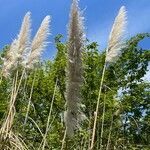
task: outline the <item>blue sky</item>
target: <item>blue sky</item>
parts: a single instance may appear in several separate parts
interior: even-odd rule
[[[21,25],[22,20],[26,12],[29,11],[32,13],[32,37],[35,34],[42,20],[46,15],[52,15],[51,32],[52,34],[49,39],[51,43],[43,54],[45,59],[53,58],[56,52],[54,44],[53,45],[54,38],[58,33],[63,34],[66,38],[68,19],[71,1],[72,0],[0,0],[0,49],[5,45],[11,43],[18,33]],[[87,38],[92,41],[97,41],[100,46],[100,50],[104,49],[107,43],[108,36],[114,19],[120,7],[123,5],[125,6],[128,12],[128,25],[126,37],[130,37],[138,33],[145,32],[150,32],[150,0],[80,0],[80,6],[84,13],[86,29]],[[145,48],[150,48],[150,40],[145,40],[140,44]]]

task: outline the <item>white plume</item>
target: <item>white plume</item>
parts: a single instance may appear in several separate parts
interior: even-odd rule
[[[8,77],[12,68],[14,69],[17,65],[18,63],[22,63],[23,57],[23,52],[24,54],[26,50],[29,49],[30,38],[31,24],[30,16],[30,12],[28,12],[25,16],[23,20],[19,35],[18,34],[18,38],[13,41],[8,51],[7,52],[6,57],[5,57],[3,66],[2,71],[2,75],[6,77]]]
[[[113,62],[115,59],[119,54],[120,50],[125,47],[124,38],[124,33],[127,21],[126,10],[124,6],[123,5],[120,9],[118,14],[116,18],[115,19],[111,32],[109,36],[108,46],[106,52],[106,62]]]
[[[37,32],[32,42],[31,46],[31,50],[28,57],[27,62],[27,68],[32,68],[36,62],[37,63],[39,61],[41,54],[46,47],[47,45],[47,41],[46,41],[48,37],[48,36],[50,33],[49,28],[50,20],[50,16],[46,16],[42,22],[40,27]]]

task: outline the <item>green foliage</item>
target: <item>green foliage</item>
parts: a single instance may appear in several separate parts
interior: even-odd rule
[[[7,80],[3,80],[1,74],[1,70],[3,62],[3,57],[5,56],[6,52],[9,48],[9,46],[5,46],[3,50],[1,51],[0,56],[1,56],[0,59],[0,122],[1,124],[1,119],[2,119],[7,109],[7,103],[10,96],[9,93],[10,95],[10,87],[11,89],[9,82]]]
[[[110,145],[111,149],[115,149],[148,150],[150,145],[150,106],[149,102],[150,96],[150,84],[143,79],[143,78],[147,71],[148,64],[150,60],[150,51],[140,48],[138,44],[142,39],[149,36],[149,34],[140,34],[127,41],[127,46],[122,51],[122,53],[117,62],[107,65],[102,92],[102,96],[100,100],[100,105],[98,117],[98,122],[96,132],[95,149],[99,149],[100,145],[100,138],[103,106],[105,102],[105,117],[104,124],[103,149],[106,149],[111,126],[112,125],[110,140]],[[48,60],[39,64],[38,68],[30,72],[27,72],[19,90],[19,94],[16,103],[16,115],[13,129],[21,134],[21,136],[30,149],[38,149],[42,141],[42,134],[45,134],[47,120],[53,96],[55,85],[57,83],[56,93],[54,98],[54,102],[50,122],[50,126],[47,138],[46,149],[61,150],[61,143],[65,130],[63,120],[63,115],[65,108],[66,75],[66,60],[67,44],[62,42],[61,41],[62,35],[58,35],[55,39],[55,41],[57,52],[55,59],[52,61]],[[103,67],[105,60],[105,52],[99,52],[97,42],[88,43],[83,55],[83,62],[84,72],[83,77],[84,81],[81,95],[83,104],[82,108],[87,118],[82,125],[82,128],[78,131],[73,139],[66,139],[65,146],[66,150],[73,149],[88,149],[93,125],[94,113],[96,105],[102,72]],[[10,80],[2,79],[0,87],[0,124],[1,126],[10,96],[12,81]],[[31,91],[33,83],[34,83],[28,120],[25,125],[24,122]],[[0,62],[2,65],[2,59]]]
[[[150,117],[148,113],[150,108],[149,103],[150,94],[149,92],[150,88],[149,83],[143,80],[144,75],[146,74],[149,61],[149,52],[148,50],[144,50],[138,46],[138,43],[146,37],[150,37],[150,34],[138,34],[138,35],[130,39],[127,43],[127,47],[123,50],[122,55],[119,59],[118,61],[115,65],[115,72],[117,72],[117,76],[119,83],[120,90],[122,90],[122,95],[120,95],[121,104],[123,107],[123,111],[122,115],[125,122],[124,125],[124,131],[123,131],[125,135],[125,142],[130,141],[131,144],[137,144],[137,143],[142,145],[145,144],[150,144],[149,142],[150,140],[148,136],[149,134],[148,132],[143,130],[143,125],[145,124],[143,121],[144,118]],[[142,131],[145,135],[146,136],[141,135]]]

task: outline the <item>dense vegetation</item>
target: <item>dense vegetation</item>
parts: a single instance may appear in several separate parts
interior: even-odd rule
[[[99,149],[101,141],[102,140],[103,149],[128,149],[141,149],[148,150],[150,145],[150,106],[149,102],[150,94],[149,92],[150,88],[150,84],[146,81],[142,79],[146,73],[150,57],[150,51],[143,49],[138,46],[139,42],[146,37],[149,37],[149,34],[140,34],[127,41],[127,47],[122,50],[122,53],[117,62],[113,63],[107,67],[102,92],[102,97],[100,100],[100,105],[98,117],[98,122],[96,130],[95,149]],[[13,129],[24,141],[29,148],[37,150],[39,148],[43,138],[42,136],[45,132],[49,110],[52,106],[49,128],[47,138],[46,136],[47,141],[45,149],[61,149],[61,146],[65,129],[63,121],[63,115],[65,102],[66,64],[66,43],[61,43],[61,35],[58,35],[55,39],[57,54],[54,60],[48,60],[38,64],[38,68],[29,73],[23,81],[19,90],[19,94],[15,103],[16,109],[15,122],[14,120]],[[82,87],[82,101],[83,103],[82,110],[85,114],[87,118],[82,125],[80,131],[76,132],[75,137],[71,139],[67,137],[65,145],[65,149],[88,149],[90,141],[93,123],[93,115],[95,110],[102,70],[104,63],[105,53],[98,50],[98,46],[96,42],[91,43],[87,42],[87,45],[83,55],[84,73],[83,77],[84,79],[84,83]],[[1,125],[7,110],[7,106],[9,102],[10,92],[12,84],[12,79],[7,79],[3,78],[1,81],[0,92],[0,123]],[[25,118],[28,102],[31,98],[31,105],[28,117],[25,124]],[[8,46],[3,49],[2,53],[1,64],[3,60],[2,59],[9,47]],[[101,130],[103,114],[104,112],[103,135],[101,140]],[[32,90],[33,85],[33,90],[32,97],[30,97]]]
[[[124,39],[124,33],[127,21],[126,10],[124,6],[121,7],[118,14],[115,19],[112,29],[110,33],[106,49],[102,51],[99,50],[99,45],[95,42],[90,43],[85,37],[84,28],[83,17],[78,5],[78,0],[73,0],[70,13],[70,17],[68,29],[68,38],[66,42],[62,42],[63,35],[56,35],[55,42],[57,52],[54,60],[50,60],[40,61],[41,52],[47,47],[47,40],[49,33],[50,16],[45,17],[33,39],[31,39],[31,14],[29,11],[24,17],[20,31],[17,37],[9,46],[5,46],[1,51],[0,64],[0,150],[64,150],[62,149],[71,150],[71,149],[78,150],[150,150],[150,83],[143,77],[147,74],[150,58],[150,51],[142,48],[138,45],[145,38],[150,38],[150,33],[139,34],[126,41]]]

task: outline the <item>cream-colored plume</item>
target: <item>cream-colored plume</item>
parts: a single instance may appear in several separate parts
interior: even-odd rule
[[[64,119],[66,127],[66,132],[69,137],[73,136],[74,134],[75,129],[78,127],[81,119],[82,114],[80,111],[80,106],[81,100],[80,91],[82,83],[82,52],[84,48],[85,37],[84,30],[83,22],[83,18],[81,15],[81,13],[78,4],[78,0],[73,0],[71,8],[70,19],[69,27],[68,32],[68,59],[67,78],[66,97],[66,103],[67,109],[64,115]]]
[[[106,56],[106,62],[113,62],[117,56],[118,56],[121,49],[125,47],[124,38],[125,37],[123,37],[127,21],[126,10],[124,6],[123,5],[120,9],[118,14],[116,18],[115,19],[111,32],[109,36],[108,47],[107,45]]]
[[[16,53],[17,45],[17,40],[14,40],[9,49],[7,50],[6,55],[4,59],[2,70],[2,74],[4,77],[8,77],[10,74],[10,70],[11,72],[12,66],[16,63],[16,59],[17,51]]]
[[[41,54],[47,45],[47,41],[46,41],[48,37],[49,33],[50,34],[49,28],[50,24],[49,26],[50,22],[50,16],[46,16],[42,22],[41,25],[34,38],[31,45],[31,51],[28,57],[27,62],[27,68],[32,68],[36,62],[37,63],[39,61],[40,57]]]
[[[7,52],[6,57],[5,57],[3,66],[2,71],[3,76],[8,77],[8,75],[9,75],[12,68],[13,67],[15,68],[16,67],[18,63],[22,63],[23,55],[28,48],[29,50],[30,39],[31,23],[30,16],[30,12],[28,12],[25,16],[23,20],[19,35],[18,34],[18,38],[13,41],[11,45],[9,50]]]
[[[24,56],[22,55],[26,53],[26,51],[29,51],[30,44],[31,30],[31,14],[29,11],[25,16],[23,21],[22,24],[20,32],[18,36],[18,41],[17,39],[18,43],[18,61],[23,59],[22,57]]]

